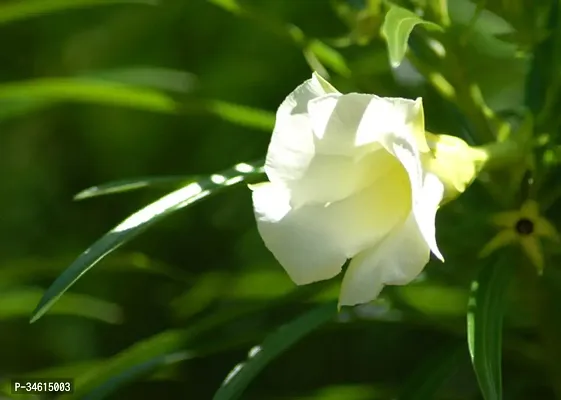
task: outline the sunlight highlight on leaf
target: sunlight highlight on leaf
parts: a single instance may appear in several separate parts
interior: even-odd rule
[[[0,24],[7,23],[15,21],[44,15],[50,13],[69,9],[73,9],[104,5],[124,3],[134,3],[152,5],[157,5],[159,0],[13,0],[0,5]]]
[[[274,127],[275,113],[246,106],[218,100],[196,101],[192,99],[185,102],[180,102],[160,88],[164,85],[153,81],[146,86],[133,85],[112,80],[115,76],[110,79],[92,76],[86,77],[44,78],[0,84],[0,104],[7,104],[8,110],[0,110],[0,118],[6,118],[14,116],[21,116],[61,102],[72,102],[124,107],[128,108],[167,114],[187,114],[191,112],[207,112],[233,124],[253,128],[270,132]],[[179,87],[175,87],[172,91],[180,91]],[[170,87],[164,89],[170,91]]]
[[[145,188],[164,187],[184,185],[191,181],[196,180],[196,177],[188,176],[166,176],[164,177],[147,177],[116,181],[91,187],[80,192],[74,196],[74,200],[81,200],[106,195],[121,193]]]
[[[221,101],[215,100],[207,102],[205,108],[212,113],[229,122],[243,126],[249,126],[271,132],[274,126],[275,117],[274,113],[240,105]]]
[[[238,183],[263,177],[263,160],[253,163],[248,163],[252,168],[251,172],[247,173],[240,172],[234,167],[221,173],[226,179],[221,185],[213,182],[210,176],[197,182],[190,183],[184,187],[172,192],[131,215],[102,237],[83,253],[57,278],[44,295],[34,312],[30,322],[34,322],[44,314],[60,297],[70,287],[83,275],[103,258],[125,243],[129,241],[161,219],[197,202],[207,197],[211,194],[216,194]]]
[[[18,101],[27,100],[41,101],[45,103],[67,101],[115,105],[144,110],[167,113],[178,113],[179,106],[170,96],[160,91],[148,88],[135,87],[124,84],[98,79],[69,77],[71,78],[45,78],[0,84],[0,100]]]

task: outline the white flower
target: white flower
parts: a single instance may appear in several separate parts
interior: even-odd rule
[[[422,160],[430,154],[425,137],[422,101],[354,93],[342,94],[315,73],[312,78],[294,90],[280,106],[267,155],[265,170],[270,182],[253,186],[253,202],[259,231],[266,245],[296,284],[301,285],[331,278],[340,273],[347,259],[352,259],[343,279],[339,303],[344,306],[369,302],[378,296],[384,285],[403,285],[413,280],[429,261],[430,251],[442,260],[435,238],[435,215],[444,195],[444,185],[438,177],[425,169]]]

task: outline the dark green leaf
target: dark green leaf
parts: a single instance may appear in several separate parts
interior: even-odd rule
[[[214,400],[230,400],[237,399],[256,376],[272,361],[302,338],[321,325],[327,322],[337,314],[337,309],[336,302],[329,302],[318,307],[295,319],[268,336],[260,346],[253,347],[249,352],[247,361],[236,365],[224,381],[222,385],[213,397]]]
[[[163,177],[146,177],[115,181],[88,188],[75,195],[74,200],[81,200],[99,196],[126,192],[144,188],[157,188],[175,186],[182,186],[199,179],[201,177],[183,176],[167,176]]]
[[[468,342],[471,359],[483,396],[487,400],[502,400],[502,332],[503,320],[506,304],[506,297],[511,279],[516,270],[516,264],[510,256],[512,252],[505,250],[501,255],[490,258],[490,262],[482,267],[477,277],[472,283],[467,316]]]
[[[381,30],[382,35],[386,40],[388,48],[388,52],[391,65],[395,68],[400,65],[405,55],[408,45],[409,36],[416,25],[421,24],[428,28],[441,30],[440,26],[431,22],[424,20],[414,13],[404,8],[398,6],[392,5],[385,17]]]
[[[436,394],[439,389],[456,371],[463,358],[467,355],[465,344],[454,343],[445,346],[438,352],[420,365],[414,372],[410,378],[406,381],[398,399],[401,400],[431,400],[436,398]]]
[[[67,398],[77,400],[82,400],[84,396],[97,390],[103,391],[107,390],[111,391],[128,382],[139,374],[144,373],[173,361],[181,361],[185,359],[208,355],[247,343],[255,338],[250,334],[235,338],[231,340],[218,336],[216,340],[206,340],[206,334],[231,322],[265,309],[270,310],[291,302],[299,302],[310,297],[326,286],[322,283],[298,288],[288,295],[271,302],[254,302],[243,307],[227,308],[221,311],[212,313],[185,329],[168,330],[136,343],[118,354],[96,365],[90,370],[78,376],[75,381],[76,387],[75,392]],[[186,357],[166,359],[166,355],[182,354]],[[122,377],[116,381],[112,379],[116,376]]]
[[[148,361],[134,366],[118,374],[114,375],[103,384],[90,392],[81,398],[83,400],[101,400],[125,384],[141,376],[152,372],[156,369],[164,366],[180,362],[191,358],[190,352],[178,352],[170,354],[156,357]]]
[[[121,3],[139,3],[153,5],[159,4],[157,0],[14,0],[0,5],[0,24],[6,23],[43,15],[47,13],[94,6]]]
[[[212,175],[200,181],[191,183],[167,195],[152,203],[130,216],[102,237],[76,259],[55,281],[46,292],[32,315],[31,322],[37,321],[60,297],[66,291],[84,274],[104,257],[157,222],[179,210],[191,205],[209,196],[220,192],[239,183],[262,176],[262,161],[250,164],[241,163],[221,173]]]

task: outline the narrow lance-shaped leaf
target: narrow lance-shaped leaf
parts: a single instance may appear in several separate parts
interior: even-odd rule
[[[85,396],[90,395],[95,399],[98,394],[106,395],[120,388],[143,374],[154,371],[163,366],[193,358],[202,357],[255,341],[254,332],[230,339],[226,339],[220,335],[214,339],[207,339],[206,334],[212,331],[220,330],[229,323],[245,318],[251,318],[256,312],[270,311],[278,307],[285,308],[287,304],[301,303],[315,294],[326,285],[320,284],[296,288],[293,292],[274,301],[264,302],[254,302],[234,309],[226,308],[210,314],[191,324],[188,328],[169,330],[155,335],[134,344],[117,354],[104,360],[90,369],[76,376],[74,393],[64,397],[69,400],[84,400]]]
[[[81,400],[102,400],[125,384],[135,379],[152,372],[158,368],[177,363],[191,358],[192,356],[189,352],[185,351],[156,357],[143,363],[138,364],[133,367],[113,376],[103,385],[93,390],[81,398]]]
[[[421,24],[431,29],[441,30],[442,28],[437,24],[424,20],[414,13],[404,8],[398,6],[392,5],[386,15],[381,28],[381,33],[387,43],[390,62],[392,67],[397,68],[400,64],[405,56],[408,45],[408,40],[411,33],[415,26]]]
[[[179,210],[191,205],[213,194],[219,193],[225,189],[250,179],[255,179],[263,174],[262,161],[253,164],[241,163],[221,173],[212,175],[203,180],[191,183],[167,195],[152,203],[130,216],[102,237],[76,259],[55,281],[48,289],[39,303],[32,316],[31,322],[37,321],[60,297],[67,290],[83,275],[104,257],[145,230],[155,223]]]
[[[0,24],[2,24],[29,18],[43,15],[54,12],[72,9],[119,3],[138,3],[152,5],[158,4],[158,0],[14,0],[0,5]]]
[[[44,78],[25,81],[5,83],[0,85],[0,101],[33,102],[41,102],[45,104],[64,101],[92,103],[121,106],[149,111],[169,113],[177,113],[180,105],[170,96],[159,90],[128,85],[101,79],[69,77],[71,78]]]
[[[23,115],[62,102],[71,102],[107,105],[168,114],[177,114],[193,112],[198,113],[209,113],[231,123],[260,130],[271,131],[274,123],[274,114],[270,112],[214,99],[204,100],[197,100],[193,99],[182,102],[178,101],[168,93],[170,89],[166,87],[162,90],[163,86],[169,86],[169,80],[178,78],[178,71],[168,71],[168,82],[156,82],[155,76],[144,77],[144,86],[117,81],[119,75],[115,73],[100,73],[82,77],[46,78],[0,84],[0,119]],[[120,75],[127,81],[140,80],[138,73],[148,71],[146,67],[143,71],[136,70],[136,77],[129,74]],[[152,73],[161,73],[165,70],[160,69]],[[178,85],[173,91],[181,91]],[[188,89],[189,85],[184,85],[184,91]]]
[[[74,200],[82,200],[100,196],[127,192],[144,188],[155,188],[175,186],[183,186],[191,182],[197,181],[201,177],[183,176],[166,176],[162,177],[145,177],[115,181],[91,187],[84,190],[75,195]]]
[[[468,341],[470,354],[474,370],[476,374],[481,391],[485,400],[502,400],[502,334],[503,318],[506,305],[506,297],[511,279],[516,269],[517,265],[511,255],[516,252],[507,250],[501,254],[490,258],[491,262],[482,267],[476,279],[472,283],[467,315]]]
[[[214,396],[213,400],[233,400],[239,398],[245,389],[258,374],[273,360],[305,336],[321,325],[327,322],[337,314],[337,306],[336,302],[329,302],[315,308],[287,324],[268,336],[260,346],[256,346],[251,349],[245,362],[237,365],[228,375],[219,389]]]

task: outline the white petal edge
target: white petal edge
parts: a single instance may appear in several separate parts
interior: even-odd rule
[[[442,261],[445,261],[436,243],[434,220],[437,209],[444,195],[444,186],[440,180],[433,174],[427,173],[423,170],[419,152],[414,133],[407,127],[403,127],[402,129],[383,136],[382,141],[383,146],[399,160],[409,175],[412,193],[412,209],[423,237],[433,253],[438,258]]]
[[[339,301],[339,306],[352,306],[369,302],[375,299],[380,293],[385,285],[401,285],[409,283],[418,276],[430,259],[430,248],[419,231],[415,216],[412,212],[405,222],[393,231],[375,247],[363,252],[352,260],[343,278]]]
[[[270,181],[280,183],[299,179],[305,171],[315,151],[312,129],[310,124],[307,107],[309,102],[314,99],[328,94],[339,93],[330,84],[314,72],[311,79],[305,81],[286,97],[277,110],[275,124],[265,163],[265,171]]]
[[[309,102],[308,109],[315,140],[316,152],[322,154],[340,154],[357,156],[369,151],[383,136],[398,131],[408,130],[414,134],[414,139],[417,143],[416,147],[423,151],[428,150],[424,133],[423,109],[421,99],[414,100],[399,98],[385,98],[370,94],[352,93],[342,95],[338,93],[317,97]]]

